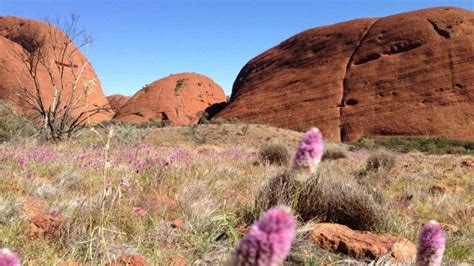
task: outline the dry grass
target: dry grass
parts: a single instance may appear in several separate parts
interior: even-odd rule
[[[106,130],[85,131],[75,139],[54,145],[29,142],[8,143],[0,145],[0,246],[8,247],[18,253],[25,265],[54,265],[61,261],[79,261],[88,265],[107,262],[123,254],[139,254],[145,256],[151,265],[169,265],[181,259],[190,264],[195,262],[215,264],[225,259],[236,242],[247,229],[251,219],[246,221],[244,215],[267,183],[272,193],[282,184],[289,184],[285,166],[255,164],[258,148],[265,143],[278,141],[294,148],[301,137],[300,133],[258,125],[230,124],[213,124],[194,127],[174,127],[153,129],[117,128],[109,142]],[[301,193],[309,196],[300,203],[301,213],[308,212],[308,217],[347,223],[363,220],[364,228],[377,224],[379,215],[390,217],[386,228],[374,228],[415,240],[420,225],[431,218],[460,227],[457,233],[448,233],[447,263],[472,262],[472,250],[474,235],[473,220],[474,158],[470,156],[450,155],[427,156],[419,153],[400,154],[394,153],[396,164],[381,177],[379,171],[368,171],[363,177],[358,174],[365,170],[372,151],[346,151],[346,158],[321,161],[319,182],[312,180],[302,186]],[[307,264],[324,262],[335,263],[343,259],[338,255],[324,252],[312,246],[300,235],[290,258],[294,263]],[[59,235],[56,239],[40,238],[30,239],[27,234],[31,224],[33,206],[37,214],[48,215],[58,210]],[[451,189],[462,188],[465,192],[436,195],[429,193],[429,187],[435,184],[446,185]],[[264,205],[272,205],[271,200],[279,195],[260,196]],[[19,164],[22,158],[26,159],[26,165]]]

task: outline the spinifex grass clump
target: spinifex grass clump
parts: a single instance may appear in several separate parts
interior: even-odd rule
[[[303,221],[307,221],[315,219],[319,221],[339,223],[357,230],[371,230],[375,228],[384,229],[386,226],[386,211],[384,207],[383,198],[380,192],[371,190],[370,188],[357,184],[354,180],[349,178],[345,179],[340,178],[334,179],[327,177],[321,173],[312,177],[302,184],[302,189],[298,198],[296,210],[299,216]]]
[[[8,249],[4,248],[5,249],[0,249],[0,266],[20,266],[21,264],[19,258],[12,252]]]
[[[288,149],[286,145],[281,143],[267,143],[262,146],[259,150],[258,155],[259,160],[263,163],[267,163],[273,165],[288,165],[290,160],[290,154]]]
[[[432,220],[425,224],[422,228],[418,239],[417,256],[416,260],[418,266],[436,266],[441,265],[442,260],[446,242],[443,231],[440,225],[436,221]]]
[[[292,242],[295,236],[296,222],[292,215],[286,208],[281,207],[277,207],[270,210],[258,221],[252,225],[248,234],[240,241],[235,250],[232,260],[228,265],[271,266],[276,266],[282,263],[290,251]]]
[[[287,170],[269,179],[261,189],[255,201],[255,205],[254,206],[255,210],[253,218],[258,217],[266,210],[272,207],[280,205],[285,205],[292,206],[297,199],[298,191],[302,190],[301,189],[301,183],[295,179],[292,171]]]

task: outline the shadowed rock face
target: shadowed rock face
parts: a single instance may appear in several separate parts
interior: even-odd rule
[[[130,98],[131,97],[119,94],[113,94],[115,95],[111,95],[107,96],[107,99],[112,110],[116,113],[121,109],[121,107],[125,105],[126,103]]]
[[[434,8],[379,18],[354,20],[329,26],[314,28],[298,34],[253,59],[244,66],[234,83],[230,104],[216,116],[222,118],[235,118],[246,121],[261,122],[292,129],[300,129],[315,126],[321,129],[327,138],[339,141],[351,141],[367,135],[439,135],[461,139],[474,139],[474,38],[474,12],[457,8]]]
[[[61,45],[66,38],[65,34],[54,27],[52,28],[55,38],[51,38],[50,29],[47,23],[34,20],[8,16],[0,16],[0,99],[12,102],[15,107],[18,107],[25,111],[28,111],[24,102],[19,100],[17,94],[21,87],[19,79],[23,85],[32,91],[35,87],[32,78],[27,74],[28,72],[23,60],[33,49],[32,45],[42,37],[40,36],[46,36],[45,40],[47,59],[53,63],[52,68],[57,86],[61,85],[59,72],[55,65],[67,63],[56,60],[59,56],[54,57],[51,47]],[[73,113],[73,116],[85,111],[93,109],[97,107],[106,107],[108,102],[101,88],[100,82],[92,67],[85,56],[78,50],[73,57],[74,66],[66,66],[64,74],[64,84],[69,84],[64,87],[62,99],[68,98],[72,93],[72,84],[74,80],[73,68],[76,74],[82,72],[78,80],[76,93],[73,94],[76,100],[82,91],[87,87],[88,91],[87,97],[81,97],[79,100],[79,108]],[[52,104],[54,91],[51,80],[46,71],[46,67],[40,66],[37,71],[40,90],[46,109]],[[108,111],[92,116],[90,121],[98,121],[107,120],[112,117],[112,113]],[[74,44],[68,50],[68,52],[77,48]]]
[[[199,74],[191,73],[181,73],[172,75],[154,82],[146,86],[129,99],[125,105],[119,111],[114,118],[120,120],[135,123],[141,123],[146,122],[152,119],[156,121],[168,120],[175,125],[188,125],[197,123],[202,114],[209,106],[226,101],[226,97],[222,88],[207,77]]]

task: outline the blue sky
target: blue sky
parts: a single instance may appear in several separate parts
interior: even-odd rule
[[[428,1],[424,0],[327,0],[323,1],[297,0],[159,0],[152,1],[135,0],[0,0],[0,15],[12,15],[37,19],[65,17],[74,12],[80,15],[80,25],[86,28],[95,38],[92,47],[83,50],[91,61],[101,81],[104,90],[107,95],[117,93],[132,95],[144,85],[173,73],[186,72],[196,72],[209,76],[225,89],[226,94],[230,95],[233,82],[242,67],[252,58],[297,33],[310,28],[365,17],[378,17],[418,9],[437,6],[454,6],[474,10],[474,0],[451,1],[437,0]]]

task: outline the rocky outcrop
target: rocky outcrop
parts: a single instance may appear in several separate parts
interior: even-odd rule
[[[253,59],[244,66],[234,83],[230,104],[216,116],[222,118],[235,118],[246,121],[260,122],[293,129],[304,129],[317,125],[330,140],[352,141],[367,135],[439,135],[460,139],[474,139],[474,19],[474,12],[457,8],[440,7],[411,12],[380,18],[354,20],[329,26],[314,28],[298,34]]]
[[[109,103],[111,109],[116,113],[123,107],[130,98],[131,97],[119,94],[115,94],[113,95],[107,96],[107,99]]]
[[[390,253],[393,258],[398,262],[414,262],[416,255],[416,248],[415,244],[405,238],[397,237],[385,234],[377,234],[370,232],[353,230],[346,226],[337,224],[323,223],[316,224],[311,232],[310,237],[313,242],[323,248],[333,252],[339,252],[348,255],[357,259],[363,259],[376,260]]]
[[[8,16],[0,16],[0,99],[12,102],[13,106],[26,111],[30,110],[23,100],[19,99],[17,93],[21,91],[21,87],[26,87],[32,93],[36,87],[34,81],[29,74],[25,62],[29,55],[37,51],[35,44],[44,39],[44,48],[42,52],[54,76],[52,81],[44,65],[39,64],[36,72],[38,86],[44,107],[48,108],[53,104],[54,85],[61,93],[62,100],[64,107],[71,94],[74,101],[79,100],[78,108],[73,112],[73,116],[98,107],[108,107],[108,102],[101,88],[100,82],[92,67],[85,56],[80,52],[74,44],[68,46],[65,55],[73,54],[71,57],[58,54],[58,49],[54,50],[52,47],[61,47],[68,38],[62,31],[46,23],[34,20]],[[113,114],[108,110],[91,117],[91,121],[109,120]],[[63,74],[60,73],[57,66],[65,65]],[[74,80],[77,80],[75,93],[73,87]],[[87,95],[80,96],[85,90],[87,90]]]
[[[196,73],[181,73],[172,75],[154,82],[146,86],[129,99],[125,105],[119,111],[114,118],[120,120],[135,123],[143,123],[151,120],[158,121],[164,121],[168,120],[175,125],[188,125],[197,123],[202,116],[206,108],[214,104],[226,101],[226,97],[222,88],[207,77]]]

